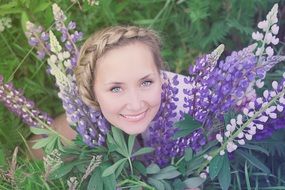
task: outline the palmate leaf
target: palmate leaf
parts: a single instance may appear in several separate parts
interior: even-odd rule
[[[202,127],[202,124],[196,120],[191,116],[187,114],[186,114],[183,120],[179,121],[180,122],[175,123],[175,127],[179,128],[179,130],[174,134],[173,138],[176,139],[180,137],[182,137],[186,136],[190,134],[197,129]]]
[[[102,177],[105,177],[110,175],[114,173],[117,169],[118,168],[122,165],[126,163],[127,159],[128,158],[123,158],[119,160],[112,165],[105,169],[102,174]]]

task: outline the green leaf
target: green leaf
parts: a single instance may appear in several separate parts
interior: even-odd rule
[[[187,160],[187,162],[191,160],[193,156],[193,152],[191,148],[187,148],[185,151],[184,158],[186,162]]]
[[[166,181],[165,180],[161,180],[162,184],[163,183],[165,190],[172,190],[172,188],[170,184]]]
[[[0,166],[4,166],[6,164],[5,161],[5,156],[4,152],[2,148],[0,148]]]
[[[183,182],[186,186],[188,188],[196,188],[203,184],[204,183],[206,179],[205,179],[198,177],[191,177],[193,178],[189,178],[183,181]]]
[[[68,163],[64,164],[55,170],[50,174],[49,179],[51,179],[52,180],[61,178],[71,171],[73,168],[74,167],[79,163],[77,162],[70,162],[72,163]]]
[[[262,171],[267,174],[270,174],[270,172],[269,168],[265,165],[259,160],[254,156],[252,154],[248,154],[247,152],[241,150],[237,150],[237,153],[243,157],[247,160],[254,166],[261,170]]]
[[[176,139],[180,137],[183,137],[191,133],[197,129],[203,126],[202,125],[202,124],[189,115],[187,114],[186,113],[184,119],[176,123],[175,124],[176,127],[180,129],[174,134],[173,138]]]
[[[173,183],[174,189],[177,190],[185,190],[186,188],[186,187],[185,183],[180,180],[182,179],[175,179]]]
[[[128,160],[126,158],[122,158],[124,159],[119,160],[112,165],[107,168],[103,171],[102,177],[105,177],[110,175],[114,173],[117,168],[120,167],[121,164],[126,164],[124,163]]]
[[[99,168],[97,168],[93,173],[91,177],[90,178],[87,188],[87,190],[95,190],[93,189],[100,190],[104,190],[103,187],[103,181],[101,175],[101,169]]]
[[[153,174],[153,178],[158,179],[172,179],[180,175],[181,173],[178,171],[176,170],[178,169],[173,166],[168,166],[168,167],[161,169],[159,173],[154,175]]]
[[[257,151],[261,152],[267,155],[268,157],[270,155],[269,151],[268,151],[264,148],[260,146],[251,144],[246,144],[240,147],[244,148]]]
[[[139,171],[139,173],[145,176],[147,173],[146,172],[146,168],[142,163],[141,161],[135,160],[133,163],[134,168]]]
[[[119,153],[126,157],[128,157],[131,155],[128,155],[128,150],[125,140],[123,133],[120,129],[117,128],[112,126],[112,134],[115,142],[120,148],[121,149],[117,152]]]
[[[30,129],[33,134],[40,135],[47,135],[52,133],[47,129],[39,128],[35,127],[31,127]]]
[[[141,155],[150,153],[154,151],[154,148],[149,147],[145,147],[140,149],[131,156],[133,157]]]
[[[146,173],[149,174],[155,174],[159,172],[160,170],[159,166],[156,164],[150,164],[146,169]]]
[[[222,189],[223,190],[227,190],[229,188],[231,181],[230,165],[229,162],[227,154],[227,152],[224,156],[223,166],[222,167],[218,175],[218,177],[219,183]]]
[[[43,11],[48,8],[50,8],[48,7],[52,4],[49,2],[41,2],[33,11],[34,13]]]
[[[156,179],[152,178],[148,178],[148,180],[147,180],[149,184],[150,184],[156,188],[156,189],[161,190],[165,190],[164,185],[162,182]]]
[[[210,161],[209,170],[209,174],[212,180],[218,175],[223,165],[224,159],[225,159],[225,155],[222,156],[218,155],[216,156]]]
[[[34,149],[39,149],[44,147],[47,146],[48,142],[49,144],[52,139],[53,141],[53,136],[49,136],[45,138],[43,138],[36,140],[36,143],[31,147]]]
[[[26,32],[27,28],[26,29],[26,24],[29,19],[27,13],[26,12],[22,12],[21,17],[21,23],[23,31]]]
[[[136,136],[134,135],[130,135],[128,139],[128,145],[129,155],[133,154],[132,153],[133,148]]]

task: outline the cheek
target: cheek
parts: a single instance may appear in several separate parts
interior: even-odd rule
[[[160,86],[157,86],[157,87],[153,89],[153,90],[149,92],[146,98],[146,102],[147,101],[149,105],[154,106],[159,106],[161,102],[161,93],[162,91]]]
[[[113,97],[109,97],[105,95],[101,97],[99,96],[98,95],[97,100],[99,104],[101,110],[104,115],[107,115],[112,114],[118,112],[118,110],[119,110],[121,106],[119,101],[115,100],[117,99]]]

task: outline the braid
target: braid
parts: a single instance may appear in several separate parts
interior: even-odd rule
[[[96,63],[99,58],[103,56],[106,52],[112,49],[126,45],[132,42],[137,41],[144,43],[149,46],[153,54],[156,65],[159,71],[162,67],[162,59],[160,53],[160,40],[157,34],[153,31],[149,29],[132,26],[127,27],[121,26],[117,26],[104,29],[92,35],[83,45],[80,51],[79,56],[75,70],[75,75],[79,93],[82,99],[87,105],[97,109],[99,108],[99,105],[94,94],[93,89],[95,75],[94,77]]]

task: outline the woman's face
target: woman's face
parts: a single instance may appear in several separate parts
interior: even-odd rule
[[[161,101],[161,78],[154,61],[152,53],[149,47],[140,42],[135,42],[124,46],[110,50],[97,61],[94,86],[94,93],[104,116],[111,124],[129,134],[138,134],[144,132],[157,113],[159,109]]]

